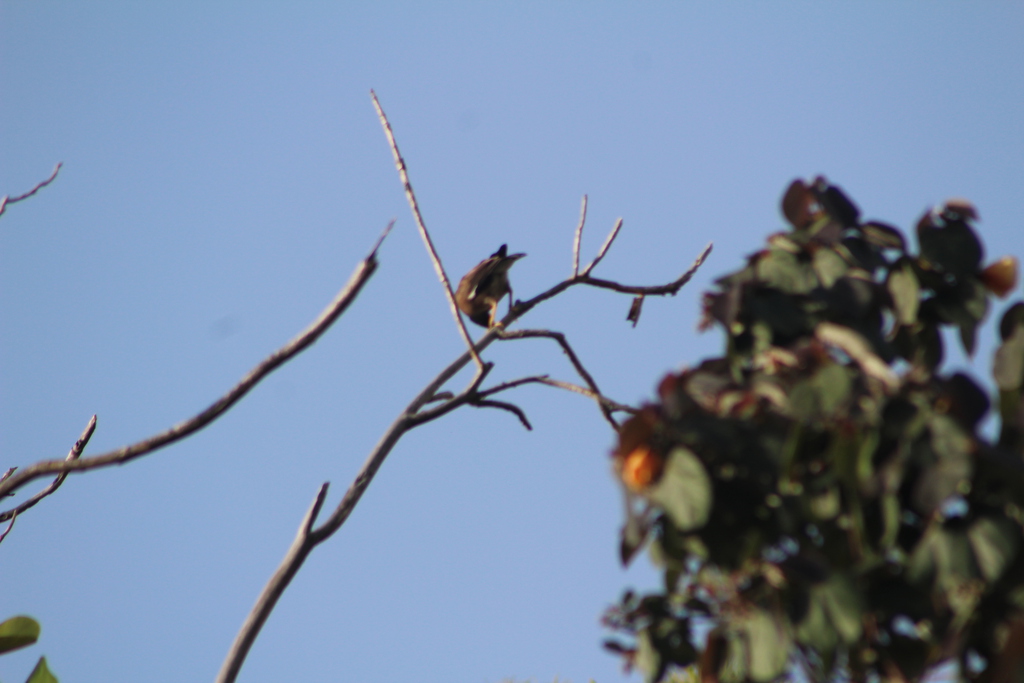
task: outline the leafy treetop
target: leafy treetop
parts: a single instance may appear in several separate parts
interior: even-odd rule
[[[657,399],[622,427],[613,460],[630,505],[621,540],[624,563],[646,544],[664,574],[664,591],[644,596],[628,593],[606,616],[606,623],[626,636],[606,643],[656,682],[676,667],[699,661],[702,681],[772,681],[798,660],[815,680],[824,680],[840,667],[854,680],[915,681],[941,660],[958,659],[966,676],[979,681],[1024,680],[1019,653],[1024,650],[1024,401],[1024,303],[1016,303],[1003,315],[994,369],[1001,425],[998,443],[989,443],[977,430],[991,407],[986,393],[968,375],[942,373],[943,328],[955,328],[966,351],[971,354],[992,293],[1003,297],[1015,288],[1017,264],[1010,256],[983,267],[983,247],[974,226],[979,214],[967,200],[951,200],[923,215],[916,227],[918,248],[915,253],[899,230],[882,222],[861,222],[859,209],[836,187],[820,177],[809,183],[794,181],[783,195],[782,210],[793,229],[772,235],[741,269],[720,279],[704,299],[703,327],[720,326],[725,332],[725,354],[662,379]],[[711,629],[702,648],[693,645],[696,624]]]

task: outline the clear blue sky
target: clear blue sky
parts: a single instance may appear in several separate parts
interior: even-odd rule
[[[320,312],[391,217],[399,220],[381,252],[381,268],[350,312],[313,348],[265,382],[221,421],[187,441],[125,467],[72,476],[58,493],[23,516],[0,548],[0,616],[28,612],[44,624],[40,644],[0,660],[0,680],[22,681],[40,653],[64,681],[211,681],[247,611],[279,561],[320,482],[331,480],[333,506],[385,427],[420,388],[463,349],[417,234],[367,93],[374,87],[390,117],[435,241],[454,279],[501,244],[530,255],[513,269],[515,292],[524,299],[566,276],[580,196],[591,196],[584,255],[592,255],[619,215],[625,231],[597,274],[633,283],[658,284],[675,278],[709,240],[717,246],[701,275],[675,299],[649,300],[636,330],[623,322],[630,300],[607,292],[574,291],[535,310],[521,325],[564,330],[607,394],[625,403],[649,399],[662,372],[719,351],[720,337],[695,331],[700,291],[782,226],[778,198],[791,178],[826,173],[858,202],[865,214],[909,228],[927,206],[956,195],[977,203],[989,260],[1024,247],[1020,206],[1024,183],[1024,5],[1017,2],[535,3],[422,5],[383,3],[65,3],[0,0],[0,194],[23,192],[64,161],[59,180],[0,219],[0,468],[63,456],[93,413],[100,416],[91,454],[148,436],[200,410]],[[312,556],[260,636],[239,680],[383,681],[622,680],[617,660],[600,651],[599,613],[627,587],[654,585],[646,557],[625,573],[615,559],[621,503],[607,463],[613,437],[592,403],[573,395],[532,387],[514,395],[535,424],[528,433],[506,412],[465,410],[409,434],[397,447],[346,527]],[[529,340],[488,350],[496,380],[543,372],[573,380],[571,369],[553,344]],[[993,335],[986,329],[975,365],[987,374]]]

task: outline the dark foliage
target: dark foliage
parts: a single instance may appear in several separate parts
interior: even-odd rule
[[[986,392],[967,375],[942,373],[943,327],[954,328],[969,355],[993,293],[1003,296],[1015,287],[1016,259],[1004,258],[983,269],[983,247],[974,227],[977,211],[966,201],[952,200],[924,215],[917,225],[917,253],[898,230],[880,222],[861,222],[859,209],[838,189],[820,177],[810,184],[794,180],[784,195],[781,210],[794,229],[773,235],[742,269],[721,278],[704,298],[704,327],[719,326],[725,331],[725,354],[660,381],[657,401],[623,426],[614,459],[630,505],[621,540],[624,563],[645,545],[664,572],[664,592],[643,596],[628,594],[605,617],[619,635],[607,645],[643,671],[650,682],[662,679],[671,668],[699,662],[702,681],[769,681],[785,673],[791,661],[801,661],[816,681],[841,672],[855,680],[917,681],[931,666],[951,658],[962,660],[964,675],[978,681],[1024,681],[1016,650],[1024,645],[1024,401],[1024,304],[1014,304],[1002,318],[994,370],[1001,427],[998,443],[990,444],[977,432],[991,405]],[[702,649],[692,645],[697,625],[710,630]]]

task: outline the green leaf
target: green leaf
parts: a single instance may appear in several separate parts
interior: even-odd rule
[[[846,370],[840,365],[833,363],[824,367],[809,378],[796,384],[790,392],[789,403],[794,416],[805,422],[832,417],[838,408],[845,403],[849,395],[851,384]]]
[[[635,664],[643,674],[647,683],[656,683],[664,671],[665,665],[660,654],[652,641],[651,635],[648,629],[643,629],[636,634],[636,645]]]
[[[891,271],[887,282],[888,290],[893,300],[897,321],[902,325],[913,325],[917,320],[917,315],[920,302],[920,286],[912,268],[908,262],[903,260],[902,266]]]
[[[964,581],[975,577],[976,571],[967,535],[959,531],[946,531],[936,536],[933,546],[933,552],[936,563],[938,585],[944,588],[959,587]]]
[[[4,653],[30,645],[36,642],[40,633],[40,624],[29,616],[16,616],[0,623],[0,653]]]
[[[815,589],[821,589],[821,599],[830,621],[842,641],[846,644],[851,644],[860,638],[862,630],[862,611],[859,596],[850,580],[842,575],[836,574],[825,584]]]
[[[935,458],[920,475],[913,494],[913,501],[921,513],[929,515],[949,497],[960,492],[969,481],[973,471],[973,458],[971,453],[974,448],[973,440],[954,419],[948,415],[934,414],[927,419],[930,435],[929,445]]]
[[[913,583],[933,584],[943,589],[959,587],[965,581],[978,577],[970,542],[966,533],[962,531],[945,529],[934,522],[914,549],[907,564],[907,579]]]
[[[755,681],[771,681],[781,674],[787,665],[792,647],[792,637],[784,621],[776,618],[764,610],[755,610],[743,619],[743,629],[746,633],[746,641],[748,654],[747,671],[750,678]]]
[[[47,666],[45,657],[41,657],[26,683],[59,683],[58,679],[50,672]]]
[[[813,587],[811,591],[807,612],[796,628],[795,634],[798,642],[813,649],[827,661],[831,661],[831,655],[838,644],[838,635],[829,618],[818,587]]]
[[[1012,523],[1005,518],[983,517],[975,522],[970,528],[967,533],[979,569],[983,577],[990,582],[996,581],[1014,558],[1019,550],[1020,537]]]
[[[691,451],[679,445],[668,454],[665,469],[660,480],[647,495],[648,499],[663,510],[670,518],[678,530],[687,531],[702,527],[707,521],[711,509],[713,493],[710,477],[701,461]]]
[[[906,250],[904,238],[899,230],[891,226],[877,222],[870,222],[863,225],[861,229],[865,240],[870,243],[878,247],[885,249],[896,249],[903,253]]]
[[[838,488],[834,486],[831,486],[807,498],[809,509],[812,516],[818,520],[830,520],[835,518],[839,514],[840,508],[840,496]]]
[[[788,294],[807,294],[818,285],[817,279],[809,265],[799,261],[796,255],[781,249],[771,249],[756,262],[756,275],[758,280],[767,285]]]
[[[834,249],[828,248],[820,248],[814,253],[812,264],[815,272],[821,285],[826,288],[831,288],[837,280],[843,276],[848,272],[849,268],[846,262]]]
[[[996,351],[993,363],[993,377],[999,389],[1005,391],[1019,391],[1024,382],[1024,325],[1017,324],[1008,336]]]

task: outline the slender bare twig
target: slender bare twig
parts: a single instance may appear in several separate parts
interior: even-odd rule
[[[248,616],[238,636],[234,642],[217,677],[217,681],[234,681],[257,635],[279,599],[315,545],[309,543],[310,533],[325,499],[329,485],[325,482],[320,488],[311,506],[304,517],[293,542],[286,555],[286,561],[282,563]]]
[[[590,389],[573,383],[552,379],[547,375],[541,375],[521,378],[500,384],[478,393],[480,397],[484,398],[522,385],[534,383],[562,389],[596,400],[607,407],[611,412],[623,412],[631,414],[639,413],[638,409],[612,400],[602,394],[596,393]]]
[[[490,407],[505,410],[514,414],[518,417],[520,421],[526,429],[532,431],[532,427],[523,410],[511,403],[501,401],[476,398],[470,401],[469,404],[475,407]]]
[[[163,432],[139,442],[96,456],[74,460],[52,460],[38,462],[17,472],[0,484],[0,497],[38,478],[53,474],[94,469],[124,463],[157,450],[200,430],[218,418],[260,382],[266,376],[315,342],[353,302],[378,266],[376,253],[380,243],[379,239],[373,250],[356,268],[349,280],[333,300],[307,328],[255,367],[223,396],[203,411]],[[393,220],[384,231],[385,236],[393,225]]]
[[[0,544],[5,539],[12,529],[17,517],[17,512],[10,517],[10,521],[7,527],[1,535],[0,533]]]
[[[586,266],[583,272],[584,277],[589,276],[590,272],[597,266],[604,257],[619,233],[623,223],[623,219],[619,218],[606,238],[598,253],[588,266]]]
[[[573,252],[573,278],[579,275],[579,260],[582,234],[585,222],[587,208],[588,196],[584,194],[581,201],[580,218],[574,235]]]
[[[479,369],[468,387],[459,394],[437,406],[428,410],[421,410],[409,415],[409,428],[414,427],[436,419],[469,402],[477,395],[478,388],[493,367],[493,363],[485,363],[483,368]]]
[[[2,475],[0,475],[0,483],[6,481],[14,472],[18,468],[15,466],[10,468]]]
[[[0,513],[0,522],[13,518],[34,506],[42,499],[56,491],[67,476],[67,472],[62,472],[44,489],[11,510]],[[97,416],[93,415],[78,439],[67,454],[66,461],[77,460],[82,454],[96,427]]]
[[[399,151],[391,126],[379,102],[375,92],[371,90],[372,101],[390,146],[402,184],[419,232],[424,242],[436,272],[443,286],[453,315],[455,319],[459,330],[477,365],[482,367],[483,361],[479,356],[458,309],[452,287],[423,220],[414,192],[409,179],[405,162]]]
[[[657,286],[639,286],[625,285],[612,281],[586,276],[581,276],[580,283],[600,288],[610,289],[622,293],[638,295],[675,295],[694,275],[712,250],[713,244],[709,243],[686,272],[681,275],[678,279],[668,284]]]
[[[602,395],[593,378],[580,361],[578,357],[562,333],[548,330],[518,330],[514,331],[502,331],[497,338],[504,340],[531,338],[547,338],[555,340],[561,347],[580,376],[584,381],[596,398]],[[613,429],[618,430],[619,425],[613,416],[611,411],[601,400],[597,400],[600,410]]]
[[[44,187],[50,184],[56,177],[59,171],[62,166],[62,162],[58,162],[50,176],[45,180],[38,183],[29,191],[20,195],[13,197],[6,195],[0,198],[0,216],[4,213],[8,205],[24,200],[32,196]]]

